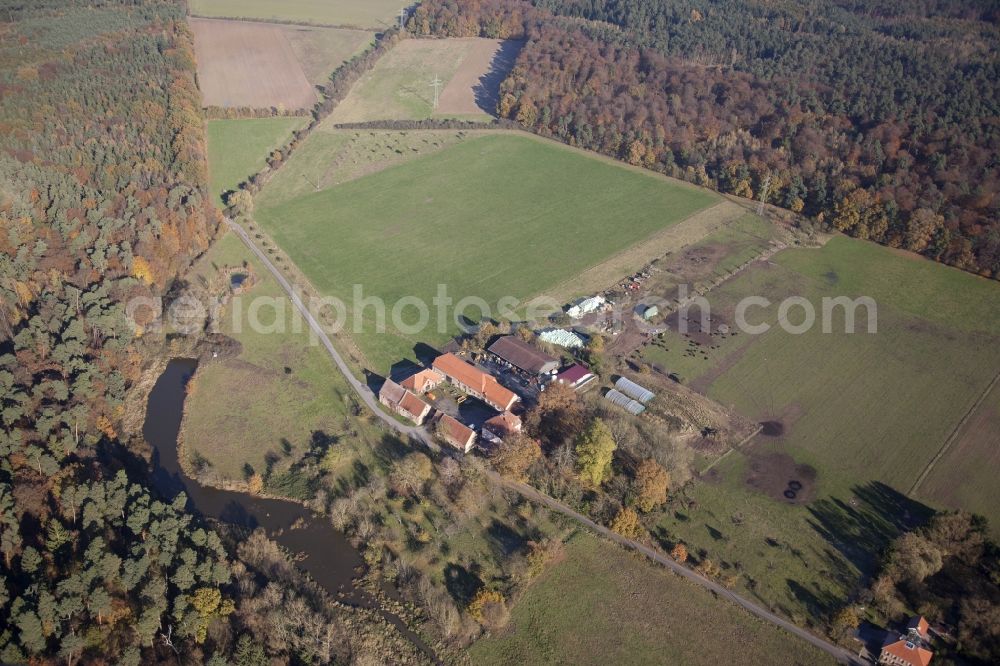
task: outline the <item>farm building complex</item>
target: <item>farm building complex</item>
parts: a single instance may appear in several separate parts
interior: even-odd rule
[[[412,421],[418,425],[422,425],[431,411],[431,406],[422,400],[416,395],[399,384],[387,379],[380,390],[379,395],[379,401],[394,412]]]
[[[436,429],[439,436],[449,444],[467,453],[471,450],[475,443],[476,439],[475,432],[470,428],[451,416],[446,414],[440,414],[436,421]]]
[[[513,368],[531,377],[555,373],[559,366],[559,359],[548,355],[516,336],[509,335],[501,337],[489,346],[488,350],[492,356],[503,364]]]
[[[522,421],[518,416],[510,412],[504,412],[491,418],[485,422],[482,428],[482,432],[483,438],[491,443],[496,444],[510,436],[522,431]]]
[[[520,398],[511,391],[500,384],[495,377],[464,361],[454,354],[448,353],[437,357],[433,363],[433,369],[449,380],[463,391],[481,400],[500,412],[508,411]]]

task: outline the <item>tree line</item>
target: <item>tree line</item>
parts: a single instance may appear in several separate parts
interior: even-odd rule
[[[417,34],[524,38],[528,41],[503,85],[498,114],[536,132],[727,193],[774,203],[856,237],[904,248],[985,276],[1000,277],[999,165],[1000,59],[992,46],[1000,37],[996,5],[972,2],[809,3],[804,5],[763,5],[740,0],[667,2],[663,0],[475,0],[429,0],[416,9],[408,27]]]

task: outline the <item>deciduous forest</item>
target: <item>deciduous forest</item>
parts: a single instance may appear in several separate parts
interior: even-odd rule
[[[740,0],[493,0],[427,0],[414,12],[409,28],[419,34],[524,38],[528,41],[504,87],[498,113],[533,131],[726,192],[771,203],[805,214],[810,221],[886,245],[904,248],[985,276],[1000,277],[1000,163],[1000,58],[997,54],[999,10],[996,3],[975,1],[767,2]]]

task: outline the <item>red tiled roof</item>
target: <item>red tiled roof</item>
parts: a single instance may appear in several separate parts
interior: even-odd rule
[[[928,636],[929,624],[925,618],[921,616],[913,616],[907,626],[908,629],[915,629],[920,636],[922,638],[926,640]]]
[[[422,394],[434,388],[441,381],[439,375],[430,369],[423,369],[400,382],[401,386],[413,392]]]
[[[493,382],[488,382],[483,391],[488,402],[498,406],[503,410],[508,410],[519,400],[518,396],[511,391],[502,386],[493,379]]]
[[[414,416],[416,421],[422,419],[431,410],[431,406],[409,391],[405,391],[405,393],[399,402],[399,407]]]
[[[510,408],[519,398],[514,393],[499,384],[493,376],[482,371],[451,353],[436,357],[433,363],[435,369],[484,396],[487,401],[505,410]]]
[[[906,663],[916,666],[928,666],[932,659],[934,653],[914,643],[909,642],[904,639],[900,640],[889,644],[883,647],[882,651],[883,655],[887,653]]]
[[[500,438],[506,437],[521,430],[521,419],[516,415],[508,411],[502,413],[487,420],[484,424],[484,428]]]
[[[438,426],[442,435],[453,444],[466,448],[470,445],[475,436],[475,432],[452,417],[442,413]]]

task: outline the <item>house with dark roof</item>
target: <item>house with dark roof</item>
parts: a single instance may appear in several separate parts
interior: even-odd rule
[[[481,400],[500,412],[508,411],[520,398],[513,392],[499,384],[495,377],[464,361],[454,354],[448,353],[437,357],[433,363],[433,369],[464,392]]]
[[[485,421],[481,429],[481,433],[484,440],[492,444],[497,444],[512,435],[522,431],[522,420],[516,415],[508,411],[506,411]]]
[[[887,666],[928,666],[933,658],[933,653],[929,648],[929,624],[923,617],[917,616],[910,620],[907,626],[907,634],[901,635],[891,632],[887,632],[887,637],[880,654],[878,663]]]
[[[379,392],[379,402],[394,412],[418,425],[422,425],[432,410],[431,406],[409,391],[390,379],[386,379]]]
[[[590,386],[597,380],[597,376],[591,372],[588,368],[580,364],[574,364],[557,375],[555,381],[568,385],[575,390],[579,391]]]
[[[554,373],[559,367],[559,360],[545,353],[515,335],[509,335],[498,338],[487,350],[492,356],[503,364],[514,368],[532,377]]]
[[[451,416],[441,413],[436,421],[436,432],[446,443],[466,453],[470,451],[475,444],[476,436],[474,431]]]

